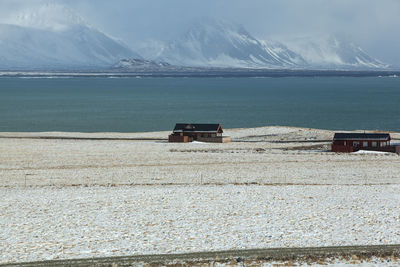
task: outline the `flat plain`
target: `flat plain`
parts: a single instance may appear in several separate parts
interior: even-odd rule
[[[383,153],[362,153],[342,154],[329,152],[333,131],[288,127],[262,127],[245,129],[228,129],[225,134],[232,136],[234,142],[225,144],[194,143],[182,144],[166,142],[169,132],[135,133],[0,133],[0,263],[65,258],[202,251],[228,249],[346,245],[400,244],[400,158],[397,154]],[[400,138],[400,133],[390,133],[395,143]]]

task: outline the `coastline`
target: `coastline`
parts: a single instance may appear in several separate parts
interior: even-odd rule
[[[171,130],[165,130],[161,131],[131,132],[130,133],[124,132],[78,132],[54,131],[32,132],[18,132],[0,131],[0,138],[53,138],[57,139],[70,138],[104,139],[138,139],[142,138],[155,139],[163,139],[167,140]],[[262,136],[266,133],[272,135],[286,134],[287,133],[297,131],[307,131],[312,134],[317,133],[326,138],[331,138],[335,132],[387,132],[392,134],[395,139],[400,139],[400,133],[395,131],[373,130],[364,129],[354,130],[333,130],[313,128],[306,127],[273,125],[271,126],[245,127],[224,129],[227,135],[231,136],[233,138],[241,138]],[[305,132],[304,138],[307,138],[307,132]]]
[[[346,69],[338,69],[334,70],[330,69],[268,69],[258,68],[260,69],[245,68],[207,68],[185,67],[178,67],[169,69],[149,69],[145,68],[131,69],[117,69],[83,70],[79,71],[61,70],[0,70],[0,77],[41,78],[81,78],[85,77],[90,78],[123,78],[152,77],[183,77],[204,78],[223,77],[230,78],[275,77],[396,77],[400,77],[400,70],[398,69]]]

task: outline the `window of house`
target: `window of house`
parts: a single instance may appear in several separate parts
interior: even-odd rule
[[[360,145],[360,142],[356,141],[354,141],[353,144],[354,147],[356,147]]]
[[[387,146],[387,143],[384,141],[380,143],[380,146],[383,147]]]
[[[372,142],[372,147],[377,147],[377,142]]]
[[[366,141],[363,142],[363,147],[368,147],[368,142]]]

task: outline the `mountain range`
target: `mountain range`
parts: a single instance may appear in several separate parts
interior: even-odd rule
[[[7,70],[22,69],[26,70],[37,69],[55,70],[62,69],[106,69],[110,68],[128,70],[148,69],[157,70],[176,68],[176,66],[210,68],[243,68],[268,69],[385,69],[390,66],[370,56],[358,46],[349,41],[328,35],[321,38],[300,38],[288,41],[260,40],[250,34],[243,26],[216,19],[202,19],[191,25],[181,36],[170,42],[156,41],[143,46],[136,52],[121,41],[93,27],[73,11],[59,4],[47,4],[32,10],[22,12],[6,22],[0,23],[0,69]]]
[[[283,41],[260,40],[251,35],[243,26],[229,23],[224,21],[212,19],[207,19],[195,23],[181,36],[171,43],[152,42],[148,47],[152,50],[148,52],[142,48],[140,52],[149,56],[152,60],[168,62],[175,65],[205,67],[222,67],[282,69],[384,69],[390,66],[370,56],[359,47],[346,39],[328,35],[291,39]]]
[[[0,69],[46,69],[107,68],[123,58],[137,58],[141,59],[141,56],[134,52],[121,42],[90,26],[81,18],[74,13],[63,6],[59,5],[47,5],[41,7],[33,12],[19,14],[14,21],[0,24]]]
[[[242,26],[238,26],[218,20],[209,20],[196,23],[185,33],[178,39],[166,45],[156,60],[160,60],[168,62],[175,65],[213,67],[272,68],[288,68],[303,65],[306,63],[301,56],[295,53],[280,43],[264,42],[258,40],[249,34]]]

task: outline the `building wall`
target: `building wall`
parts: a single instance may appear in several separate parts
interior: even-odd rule
[[[380,149],[384,149],[388,147],[389,147],[390,142],[388,141],[374,140],[335,140],[332,145],[332,151],[337,152],[351,152],[356,151],[361,149],[370,150],[374,150],[383,151]]]
[[[386,146],[388,147],[383,147],[367,148],[362,148],[362,150],[376,151],[387,152],[396,153],[396,147],[394,146]]]
[[[347,153],[354,152],[354,148],[351,146],[347,146],[339,144],[332,144],[331,151],[334,152],[342,152]]]
[[[212,132],[174,132],[168,137],[169,142],[190,142],[195,141],[217,143],[224,143],[231,142],[231,137],[223,136],[222,137],[222,133]]]
[[[202,142],[219,143],[226,143],[231,142],[231,137],[226,136],[222,137],[223,136],[219,137],[198,137],[197,141]]]
[[[174,135],[169,135],[168,141],[171,142],[190,142],[194,140],[192,138],[188,136]]]
[[[335,141],[332,145],[331,150],[333,152],[348,152],[346,153],[354,152],[360,150],[378,151],[395,153],[400,154],[400,146],[390,146],[392,145],[384,146],[380,146],[372,147],[370,141],[368,147],[364,147],[362,141],[359,142],[361,146],[357,147],[353,147],[353,142],[347,141],[345,146],[343,141],[337,142],[339,141]]]

